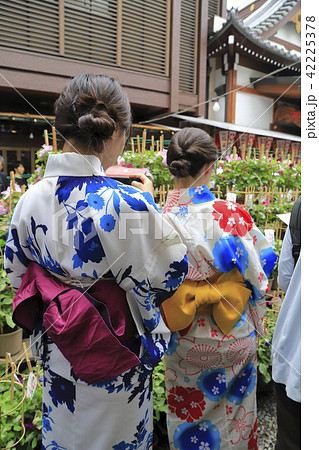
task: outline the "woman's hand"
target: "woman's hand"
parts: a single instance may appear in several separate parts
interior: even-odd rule
[[[144,175],[140,175],[139,177],[141,180],[141,182],[133,181],[131,184],[132,186],[145,192],[149,192],[152,196],[154,199],[154,189],[152,181]]]

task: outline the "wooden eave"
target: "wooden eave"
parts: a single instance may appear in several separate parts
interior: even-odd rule
[[[248,29],[241,26],[233,13],[222,29],[208,40],[208,57],[217,57],[227,54],[231,57],[236,53],[255,61],[261,69],[273,70],[274,67],[284,67],[295,62],[295,65],[289,69],[289,72],[296,74],[300,72],[301,68],[301,63],[297,56],[293,55],[289,52],[278,48],[255,34],[249,33]],[[230,36],[234,36],[233,43]]]

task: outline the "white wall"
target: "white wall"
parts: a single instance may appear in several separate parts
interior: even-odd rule
[[[241,125],[254,128],[259,128],[269,130],[271,124],[273,120],[273,105],[274,100],[256,95],[241,92],[237,92],[236,99],[236,103],[235,122],[237,125]]]
[[[291,22],[288,22],[285,26],[279,29],[275,36],[288,42],[295,45],[300,46],[301,44],[301,35],[296,32],[295,24]]]

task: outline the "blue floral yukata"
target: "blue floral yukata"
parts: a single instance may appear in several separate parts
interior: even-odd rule
[[[30,261],[35,261],[64,283],[86,289],[98,279],[113,279],[125,291],[128,304],[138,332],[140,346],[138,355],[141,363],[114,378],[97,383],[89,384],[77,378],[72,367],[46,333],[34,336],[34,348],[40,348],[44,371],[43,400],[43,449],[76,450],[101,450],[148,449],[152,447],[152,370],[167,348],[169,333],[161,318],[159,309],[161,302],[170,297],[183,281],[188,269],[186,250],[175,230],[163,219],[150,195],[106,177],[98,158],[92,155],[82,155],[74,153],[50,154],[43,180],[32,186],[21,198],[14,212],[5,250],[5,267],[13,286],[17,290]]]
[[[220,273],[228,273],[235,268],[239,271],[247,288],[252,291],[240,318],[230,332],[223,334],[217,325],[210,310],[204,314],[197,312],[191,325],[186,329],[173,334],[165,360],[168,409],[168,425],[170,448],[181,450],[187,449],[198,450],[257,450],[256,367],[256,337],[264,334],[263,325],[263,318],[266,306],[264,296],[268,288],[268,277],[276,262],[276,257],[267,240],[254,224],[250,216],[241,205],[230,201],[216,199],[206,185],[187,189],[183,189],[170,191],[163,212],[165,217],[179,233],[187,247],[187,253],[189,268],[187,279],[200,281],[216,276]]]

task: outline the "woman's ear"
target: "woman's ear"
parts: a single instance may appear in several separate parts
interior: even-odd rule
[[[206,163],[204,166],[205,171],[204,169],[205,174],[207,174],[207,175],[212,171],[213,165],[214,163],[212,162],[208,162],[210,163]]]

